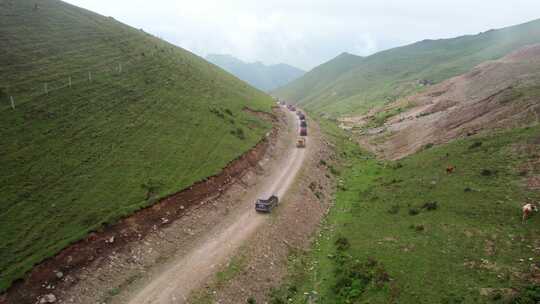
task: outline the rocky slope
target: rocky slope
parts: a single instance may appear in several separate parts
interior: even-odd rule
[[[344,119],[343,126],[358,130],[360,127],[360,140],[362,144],[383,156],[390,159],[398,159],[435,144],[445,143],[457,138],[488,130],[507,128],[536,124],[540,121],[540,45],[532,45],[514,52],[498,60],[486,62],[479,65],[466,74],[452,78],[430,88],[425,92],[405,98],[384,108],[372,111],[368,115]]]

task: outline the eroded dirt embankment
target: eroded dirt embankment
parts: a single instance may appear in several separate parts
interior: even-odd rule
[[[512,53],[498,60],[487,62],[477,66],[468,73],[452,78],[428,88],[423,92],[403,99],[382,109],[376,110],[363,117],[344,119],[343,124],[351,129],[365,128],[358,137],[362,146],[388,159],[399,159],[433,145],[446,143],[457,138],[468,136],[480,132],[519,127],[539,123],[540,119],[540,103],[537,96],[540,89],[540,45],[532,45]],[[376,115],[383,116],[384,113],[394,113],[382,124],[375,124],[377,127],[366,128],[370,122],[376,122]]]
[[[229,164],[220,174],[208,178],[195,184],[189,188],[165,198],[150,207],[143,209],[111,226],[106,227],[101,231],[92,233],[84,239],[64,249],[60,253],[36,266],[23,280],[18,281],[4,294],[0,298],[0,304],[33,304],[39,301],[41,296],[53,294],[58,302],[83,303],[83,298],[93,303],[115,292],[118,284],[106,285],[101,286],[105,289],[101,294],[90,287],[82,287],[88,291],[86,297],[82,294],[80,300],[75,297],[68,298],[64,296],[73,294],[70,290],[76,290],[88,272],[94,269],[99,269],[105,264],[122,253],[137,264],[137,257],[130,253],[130,247],[145,240],[149,235],[157,233],[184,217],[191,215],[208,201],[217,206],[224,193],[234,185],[240,183],[245,176],[260,169],[260,162],[267,154],[269,149],[277,140],[281,123],[276,115],[264,115],[264,118],[273,122],[274,126],[273,130],[251,150]],[[118,277],[118,282],[122,283],[122,278]]]

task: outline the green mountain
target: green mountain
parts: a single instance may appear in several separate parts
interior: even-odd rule
[[[197,56],[145,33],[116,21],[56,0],[32,0],[0,1],[0,139],[0,194],[0,291],[5,289],[34,265],[96,229],[151,204],[159,198],[186,188],[194,183],[217,173],[231,161],[254,146],[270,128],[270,124],[247,113],[246,107],[260,111],[271,111],[271,98]]]
[[[304,75],[305,71],[299,69],[295,67],[286,64],[266,65],[259,62],[251,63],[247,63],[229,55],[221,55],[211,54],[206,57],[206,59],[255,87],[267,92],[272,90],[278,87],[283,86],[296,79]]]
[[[301,101],[313,95],[313,90],[326,84],[332,83],[335,79],[354,68],[357,64],[363,60],[363,57],[358,56],[347,53],[342,53],[342,54],[331,60],[316,67],[300,78],[283,87],[277,89],[272,92],[275,95],[281,98],[292,101]]]
[[[403,96],[422,90],[427,85],[437,83],[454,76],[464,73],[483,61],[497,59],[523,46],[540,42],[540,19],[524,24],[451,39],[427,40],[377,53],[364,58],[351,58],[348,62],[349,66],[344,69],[341,56],[317,68],[291,83],[272,92],[276,96],[296,102],[311,110],[336,116],[361,113],[374,106],[391,102]]]

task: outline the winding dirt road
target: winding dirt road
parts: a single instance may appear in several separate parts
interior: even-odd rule
[[[254,199],[261,197],[267,197],[273,193],[282,198],[294,181],[297,174],[301,168],[308,148],[298,150],[295,146],[295,140],[298,129],[298,122],[295,114],[289,112],[287,116],[289,127],[290,144],[284,153],[289,155],[276,164],[277,170],[265,178],[259,186],[250,190],[241,205],[244,206],[221,223],[217,223],[211,233],[204,237],[200,241],[190,252],[175,257],[157,273],[141,284],[124,303],[135,304],[152,304],[185,303],[190,293],[199,287],[217,271],[219,266],[227,262],[247,239],[256,232],[258,227],[268,219],[269,215],[257,214],[253,207]]]

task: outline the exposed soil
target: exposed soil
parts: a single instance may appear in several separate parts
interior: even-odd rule
[[[432,87],[422,93],[406,98],[378,111],[387,111],[398,108],[407,109],[406,111],[387,120],[383,126],[363,131],[359,138],[361,145],[388,159],[398,159],[416,152],[431,144],[442,144],[457,138],[471,135],[487,130],[518,127],[538,123],[540,119],[540,101],[537,96],[526,94],[527,90],[537,90],[540,86],[540,45],[533,45],[514,52],[499,60],[483,63],[468,73],[448,80]],[[346,126],[360,127],[371,120],[368,116],[356,118],[348,118],[342,122]]]
[[[120,252],[128,252],[131,245],[139,243],[152,234],[158,233],[178,220],[191,214],[203,204],[210,201],[214,204],[219,204],[224,192],[240,182],[250,172],[259,170],[260,162],[267,153],[270,147],[277,138],[279,128],[275,127],[272,132],[251,150],[232,162],[219,174],[197,183],[189,188],[165,198],[150,207],[143,209],[111,226],[105,227],[100,231],[92,233],[84,239],[68,247],[55,256],[38,265],[22,280],[15,282],[11,288],[0,297],[0,304],[11,303],[15,304],[36,303],[41,296],[52,293],[56,295],[66,294],[77,285],[88,269],[98,268]],[[265,115],[265,119],[271,119],[278,126],[278,117]],[[57,302],[65,302],[61,296]]]

